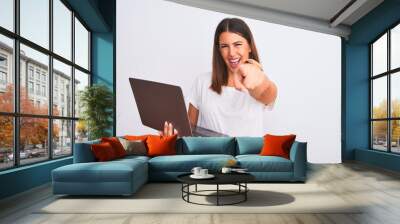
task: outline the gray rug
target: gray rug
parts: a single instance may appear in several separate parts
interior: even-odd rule
[[[182,200],[181,195],[181,185],[177,183],[150,183],[142,187],[141,190],[131,197],[77,197],[67,196],[59,197],[53,201],[37,210],[35,213],[53,213],[57,214],[61,213],[84,214],[99,214],[152,213],[361,213],[358,205],[347,202],[324,188],[315,184],[293,184],[271,183],[249,184],[248,201],[236,205],[220,206],[208,206],[191,204]],[[216,202],[215,197],[211,196],[203,197],[194,196],[190,198],[193,202],[212,204]],[[216,187],[212,185],[201,185],[198,190],[210,190]],[[232,197],[224,197],[222,203],[228,203],[238,199],[234,196]],[[233,188],[233,186],[223,186],[227,189]]]

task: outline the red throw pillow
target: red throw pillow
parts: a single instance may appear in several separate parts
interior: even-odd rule
[[[103,142],[98,144],[93,144],[91,145],[91,149],[97,161],[107,161],[112,160],[117,158],[117,157],[113,148],[111,144],[107,142]]]
[[[295,141],[296,135],[294,135],[276,136],[268,134],[264,136],[264,144],[262,149],[261,150],[260,155],[265,156],[280,156],[289,159],[290,157],[290,149],[294,141]]]
[[[169,136],[168,136],[149,135],[146,141],[148,149],[148,156],[155,157],[153,156],[170,155],[175,155],[176,153],[176,145],[177,135]]]
[[[103,137],[101,140],[101,142],[106,142],[110,143],[110,144],[114,150],[117,157],[118,158],[125,157],[126,155],[126,150],[125,150],[117,137]]]

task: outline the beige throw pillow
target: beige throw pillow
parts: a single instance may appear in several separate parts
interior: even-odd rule
[[[127,140],[123,138],[119,138],[120,141],[123,147],[126,151],[127,155],[137,155],[146,156],[147,154],[147,150],[145,145],[143,141],[139,140],[133,140],[135,141],[129,140]]]

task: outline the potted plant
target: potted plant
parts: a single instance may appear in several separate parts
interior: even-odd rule
[[[80,93],[79,104],[82,110],[82,116],[83,122],[80,122],[81,126],[84,125],[87,127],[89,141],[90,140],[96,139],[107,136],[110,136],[110,134],[107,130],[111,127],[112,123],[113,105],[113,95],[109,88],[104,85],[100,84],[96,84],[87,87]]]

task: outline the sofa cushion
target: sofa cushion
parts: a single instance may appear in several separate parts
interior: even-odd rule
[[[74,147],[73,160],[74,163],[81,163],[90,162],[94,162],[97,160],[96,159],[92,151],[91,150],[91,145],[94,144],[98,144],[101,142],[98,138],[98,140],[96,140],[84,142],[75,143]]]
[[[258,154],[260,153],[263,146],[264,142],[262,137],[237,137],[236,140],[237,144],[236,145],[236,155],[251,154]]]
[[[100,139],[102,140],[100,141],[104,142],[108,142],[112,147],[114,151],[117,158],[121,158],[126,156],[126,152],[123,146],[117,137],[104,137]]]
[[[274,156],[270,156],[250,155],[239,155],[235,157],[238,161],[241,168],[247,168],[249,172],[292,172],[293,170],[293,165],[292,161],[289,160],[282,157]]]
[[[142,171],[147,170],[143,167],[147,166],[146,162],[138,159],[134,159],[128,160],[124,160],[117,160],[104,162],[79,163],[67,165],[56,169],[52,171],[53,181],[62,182],[128,182],[132,181],[132,177],[134,172],[142,172],[146,177],[148,174]]]
[[[216,154],[235,155],[235,143],[234,138],[230,137],[182,137],[177,143],[177,150],[178,150],[177,154],[193,155],[206,154]]]
[[[115,151],[110,143],[106,142],[104,142],[97,144],[93,144],[91,145],[91,149],[96,159],[96,161],[100,161],[100,162],[113,160],[117,158],[119,158],[118,157],[115,152]]]
[[[145,142],[147,138],[149,135],[142,135],[138,136],[134,135],[125,135],[124,138],[128,140],[134,141],[135,140],[140,140],[144,142]]]
[[[221,155],[209,154],[207,155],[185,155],[163,156],[155,157],[149,160],[149,170],[153,172],[156,171],[160,171],[167,172],[171,171],[178,172],[191,172],[192,167],[202,167],[208,169],[212,172],[218,171],[226,164],[229,159],[236,159],[230,155]]]
[[[140,140],[128,140],[123,138],[119,138],[119,140],[124,148],[127,156],[130,155],[139,155],[143,156],[147,155],[147,149],[145,144],[146,143]]]
[[[175,155],[176,153],[176,146],[177,134],[170,136],[165,136],[151,135],[147,137],[146,141],[148,149],[148,156],[154,157],[155,156],[171,155]]]
[[[136,160],[146,162],[151,158],[147,156],[131,155],[130,156],[126,156],[126,157],[115,160],[112,162],[126,162],[128,163]]]
[[[277,136],[268,134],[264,136],[264,144],[262,149],[261,150],[260,155],[265,156],[278,156],[290,159],[289,155],[290,153],[290,149],[294,141],[295,141],[296,135],[290,134],[292,135],[290,135]]]

